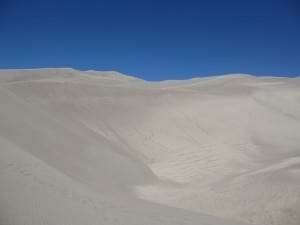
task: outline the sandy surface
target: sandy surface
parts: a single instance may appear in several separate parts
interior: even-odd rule
[[[131,225],[182,225],[186,224],[209,225],[239,225],[246,224],[269,225],[300,225],[300,78],[253,77],[241,74],[178,81],[148,82],[115,72],[79,71],[67,69],[0,70],[0,225],[80,225],[84,224]]]

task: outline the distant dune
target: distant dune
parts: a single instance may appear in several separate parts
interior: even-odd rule
[[[269,225],[300,225],[300,78],[256,77],[249,75],[238,74],[178,81],[148,82],[116,72],[80,71],[67,68],[61,69],[0,70],[0,225],[193,225],[241,225],[246,224]]]

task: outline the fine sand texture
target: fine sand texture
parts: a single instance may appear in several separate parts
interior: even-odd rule
[[[0,225],[244,225],[248,224],[265,225],[300,225],[300,78],[258,77],[242,74],[237,74],[177,81],[148,82],[116,72],[82,71],[66,68],[54,69],[0,70]]]

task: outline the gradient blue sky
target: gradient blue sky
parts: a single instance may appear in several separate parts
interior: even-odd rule
[[[99,70],[116,70],[131,75],[137,76],[147,80],[182,79],[198,76],[203,76],[230,73],[248,73],[256,75],[269,75],[292,76],[300,75],[300,5],[298,0],[215,0],[197,1],[187,0],[181,1],[147,0],[84,0],[80,1],[72,0],[0,0],[0,68],[69,67],[84,70],[90,69]]]

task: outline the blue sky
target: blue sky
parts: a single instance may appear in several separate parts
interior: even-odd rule
[[[90,69],[99,70],[115,70],[149,80],[182,79],[198,76],[204,76],[229,73],[247,73],[258,75],[296,76],[300,74],[300,5],[298,0],[210,0],[200,1],[186,0],[182,1],[146,0],[84,0],[80,1],[72,0],[0,0],[0,68],[69,67],[84,70]]]

